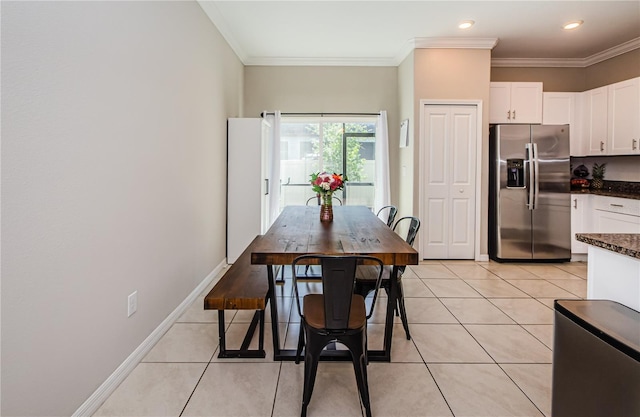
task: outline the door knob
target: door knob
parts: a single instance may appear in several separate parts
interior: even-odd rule
[[[459,188],[459,193],[463,193],[464,191],[465,190],[461,188],[460,190]]]

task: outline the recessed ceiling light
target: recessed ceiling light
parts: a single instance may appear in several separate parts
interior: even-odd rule
[[[467,29],[473,26],[475,22],[472,20],[467,20],[463,21],[457,26],[461,29]]]
[[[576,28],[580,26],[584,23],[582,20],[578,20],[576,21],[572,21],[567,23],[563,25],[563,29],[567,30],[571,30]]]

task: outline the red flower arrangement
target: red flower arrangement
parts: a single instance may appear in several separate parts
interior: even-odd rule
[[[343,188],[344,186],[344,182],[347,181],[342,174],[337,174],[335,173],[331,174],[324,172],[318,173],[311,174],[311,183],[313,191],[319,194],[324,195],[330,195],[334,192]]]

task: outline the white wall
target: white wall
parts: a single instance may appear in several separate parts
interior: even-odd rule
[[[591,175],[594,163],[600,164],[607,163],[604,180],[616,181],[640,182],[640,156],[629,155],[627,156],[601,156],[579,157],[571,157],[571,163],[574,169],[583,163],[588,169],[590,174],[588,178],[592,178]]]
[[[417,200],[418,196],[414,196],[414,186],[413,182],[414,172],[414,164],[413,160],[414,156],[415,144],[419,136],[415,133],[420,131],[418,124],[420,119],[414,119],[414,75],[414,56],[415,52],[412,51],[403,61],[398,68],[399,116],[401,121],[407,119],[409,120],[408,124],[409,145],[403,148],[399,148],[399,161],[397,165],[398,170],[391,175],[397,175],[399,187],[398,212],[397,218],[414,215],[414,199]]]
[[[196,2],[2,2],[2,27],[2,254],[2,415],[71,415],[178,305],[225,258],[226,118],[240,115],[243,79],[242,65]],[[127,319],[127,295],[138,290],[138,311]]]

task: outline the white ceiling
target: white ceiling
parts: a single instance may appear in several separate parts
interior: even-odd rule
[[[498,40],[492,52],[494,63],[508,65],[527,61],[533,65],[582,66],[640,47],[640,1],[437,1],[385,1],[367,0],[345,1],[246,1],[242,0],[222,1],[199,0],[201,6],[245,65],[398,65],[414,47],[441,45],[491,45]],[[570,20],[583,20],[585,24],[573,31],[564,31],[561,26]],[[477,22],[471,29],[464,31],[457,28],[458,22],[468,19]]]

